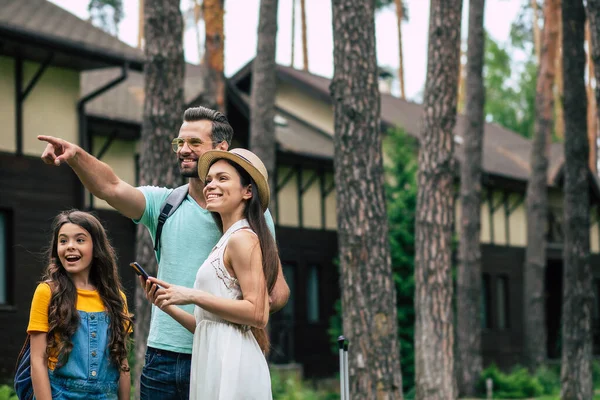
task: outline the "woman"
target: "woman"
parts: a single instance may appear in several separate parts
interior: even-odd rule
[[[227,400],[272,398],[268,366],[264,354],[268,351],[269,343],[265,328],[268,322],[269,310],[268,298],[277,277],[278,265],[277,247],[265,221],[264,214],[270,199],[267,171],[260,159],[250,151],[242,149],[228,151],[214,150],[206,152],[198,162],[199,177],[205,182],[204,193],[207,209],[213,212],[216,222],[224,234],[197,273],[194,289],[177,286],[153,278],[149,279],[161,287],[154,295],[154,303],[174,318],[194,334],[190,388],[190,399],[214,399]],[[174,305],[196,304],[194,317]]]

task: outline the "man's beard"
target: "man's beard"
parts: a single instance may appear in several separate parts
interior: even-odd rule
[[[198,172],[196,171],[185,171],[180,169],[180,172],[183,177],[190,178],[199,178]]]
[[[197,166],[197,161],[196,164],[196,168],[191,169],[191,170],[182,168],[181,165],[181,161],[180,164],[180,168],[179,166],[180,173],[183,177],[188,178],[199,178]]]

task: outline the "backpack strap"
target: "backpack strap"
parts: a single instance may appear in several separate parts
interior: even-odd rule
[[[160,243],[160,239],[162,232],[163,227],[168,217],[172,215],[181,204],[186,197],[188,193],[189,189],[189,184],[185,184],[174,189],[168,196],[162,205],[160,214],[158,218],[158,222],[156,232],[154,250],[158,251]]]

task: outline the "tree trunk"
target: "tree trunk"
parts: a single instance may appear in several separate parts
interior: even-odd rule
[[[204,48],[201,38],[201,32],[200,28],[199,23],[201,19],[203,20],[202,4],[200,4],[200,0],[193,0],[194,25],[194,30],[196,37],[198,58],[201,64],[202,64],[204,52],[203,50]]]
[[[554,98],[554,114],[555,112],[554,131],[557,139],[562,140],[564,139],[564,118],[562,101],[563,93],[564,93],[562,55],[562,29],[561,12],[559,7],[558,14],[559,12],[558,23],[558,35],[556,56]],[[560,5],[561,0],[558,1]]]
[[[593,399],[592,370],[592,309],[593,305],[592,274],[590,262],[590,214],[588,174],[588,155],[589,151],[587,137],[585,71],[586,56],[584,49],[584,27],[586,18],[583,0],[563,0],[562,7],[565,91],[564,96],[565,123],[564,212],[565,230],[563,257],[562,356],[561,379],[561,399],[566,400]]]
[[[546,238],[548,214],[547,183],[548,157],[553,124],[553,87],[555,72],[555,64],[558,30],[558,0],[547,0],[544,4],[544,26],[536,92],[536,118],[530,158],[531,172],[526,193],[527,217],[527,244],[524,277],[524,353],[525,363],[532,371],[545,362],[547,354],[546,344],[547,340],[545,313],[544,286],[546,265]]]
[[[306,11],[305,0],[300,0],[301,10],[301,23],[302,37],[303,59],[303,70],[307,72],[309,68],[308,53],[307,36]]]
[[[587,119],[588,140],[589,146],[589,167],[596,175],[598,158],[597,153],[597,131],[598,127],[597,106],[594,90],[593,79],[595,72],[595,66],[592,57],[591,31],[589,21],[587,21],[585,31],[585,40],[588,50],[586,59],[588,70],[588,78],[586,88],[588,102]]]
[[[291,32],[291,56],[290,67],[294,68],[295,52],[295,46],[296,24],[296,0],[292,0],[292,11]]]
[[[337,217],[343,317],[343,332],[349,340],[350,390],[352,399],[402,399],[402,378],[400,370],[400,353],[397,324],[396,291],[392,276],[391,259],[385,198],[380,126],[380,96],[378,87],[374,11],[375,1],[353,0],[332,0],[334,52],[334,74],[330,89],[334,107],[335,132],[334,137],[334,176],[337,195]]]
[[[482,148],[483,144],[485,92],[482,73],[483,69],[485,36],[483,23],[484,17],[485,0],[469,0],[469,25],[467,57],[466,112],[467,123],[463,138],[464,148],[464,161],[461,165],[461,175],[460,194],[462,211],[460,224],[461,230],[459,246],[459,260],[457,282],[457,382],[460,395],[474,397],[482,367],[481,340],[481,290],[482,281],[480,236]]]
[[[398,30],[399,57],[398,77],[399,81],[401,98],[406,100],[405,91],[404,79],[403,66],[403,61],[402,38],[402,31],[401,27],[404,16],[403,15],[403,0],[395,0],[397,18]]]
[[[463,61],[464,52],[461,48],[459,59],[458,87],[457,111],[460,115],[463,113],[465,106],[464,101],[465,103],[466,81],[465,76],[466,74]]]
[[[203,98],[205,106],[225,112],[225,88],[224,65],[224,0],[204,0],[203,5],[203,13],[205,24],[205,49],[203,66],[205,66],[204,73],[204,94]]]
[[[276,64],[275,60],[276,48],[278,0],[261,0],[260,7],[257,43],[257,53],[252,66],[252,75],[250,129],[250,148],[264,163],[269,175],[269,184],[272,189],[271,208],[274,204],[276,197],[275,175],[276,161],[276,142],[274,118],[275,114],[276,79]]]
[[[184,107],[183,81],[184,73],[184,62],[182,37],[183,29],[183,22],[178,3],[168,0],[145,0],[144,15],[144,33],[145,43],[144,48],[146,61],[144,71],[144,89],[145,93],[142,130],[140,143],[139,178],[140,185],[152,185],[173,187],[181,184],[182,180],[172,154],[170,141],[179,128]],[[136,361],[134,370],[136,398],[139,398],[139,379],[144,360],[150,317],[151,307],[141,287],[136,285],[135,303],[136,307],[135,337],[136,341]],[[137,229],[136,244],[136,259],[151,274],[156,276],[157,267],[152,242],[146,228],[140,225]]]
[[[587,16],[589,23],[591,45],[588,51],[590,51],[592,61],[595,66],[593,76],[596,82],[595,89],[595,98],[596,124],[600,119],[600,107],[597,106],[600,104],[600,79],[600,58],[600,0],[587,0]],[[590,153],[595,150],[597,158],[597,150],[598,148],[597,143],[590,143]],[[597,168],[595,163],[593,171],[597,174]]]
[[[137,0],[139,1],[138,8],[139,13],[138,20],[138,29],[137,48],[142,49],[143,49],[144,37],[144,14],[145,16],[144,7],[144,0]]]
[[[541,33],[539,25],[538,11],[538,7],[537,0],[531,0],[531,2],[533,13],[533,18],[532,22],[533,30],[534,46],[534,50],[537,62],[540,63],[541,51]]]
[[[453,131],[456,121],[460,47],[460,36],[462,0],[432,0],[430,6],[428,60],[419,156],[418,187],[415,232],[415,306],[416,313],[415,334],[416,399],[438,400],[457,399],[457,390],[454,372],[454,341],[452,263],[452,232],[454,208],[454,174],[455,168]]]

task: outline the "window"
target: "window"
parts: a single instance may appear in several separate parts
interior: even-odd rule
[[[316,265],[310,265],[308,269],[307,284],[307,319],[309,323],[315,323],[319,322],[319,291],[318,268]]]
[[[505,329],[509,328],[508,297],[509,289],[508,280],[508,276],[498,276],[496,282],[496,329]]]
[[[8,232],[9,219],[6,213],[0,211],[0,304],[4,305],[8,303],[8,295],[7,291],[8,283],[8,248],[7,243],[8,237],[7,230]]]
[[[491,278],[489,274],[484,273],[482,277],[481,307],[481,327],[484,329],[490,329],[491,327]]]

